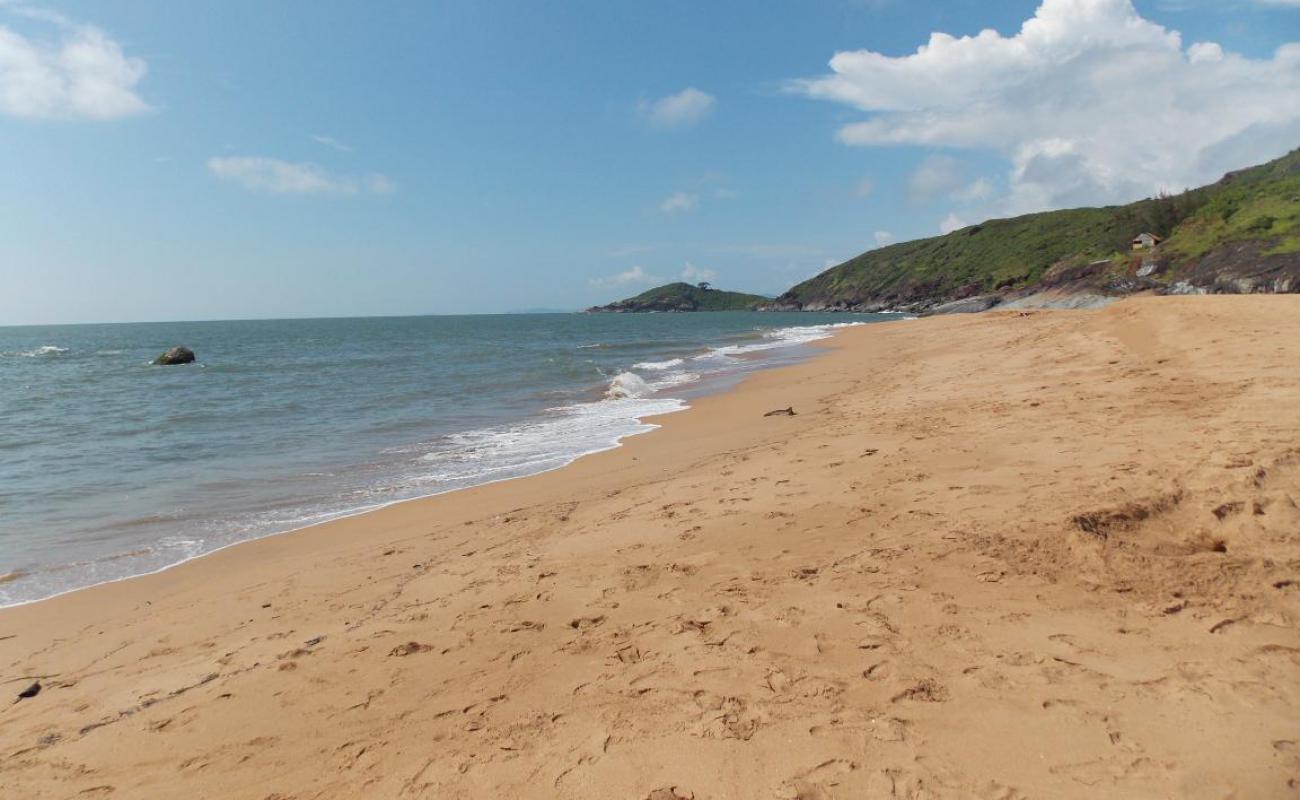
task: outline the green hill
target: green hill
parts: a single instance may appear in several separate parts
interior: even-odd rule
[[[638,295],[606,305],[590,308],[589,312],[672,312],[753,310],[760,305],[770,302],[770,298],[757,295],[726,291],[709,288],[707,284],[695,285],[683,282],[676,282],[648,290]]]
[[[1210,186],[1121,206],[1072,209],[987,221],[942,236],[903,243],[866,252],[790,289],[768,307],[778,309],[828,309],[927,308],[947,301],[994,293],[1007,298],[1047,289],[1075,287],[1116,295],[1144,289],[1211,292],[1300,291],[1300,149],[1270,163],[1232,173]],[[1147,231],[1165,239],[1152,251],[1134,252],[1129,245],[1134,236]]]

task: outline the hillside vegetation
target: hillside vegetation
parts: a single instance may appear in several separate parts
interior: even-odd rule
[[[597,312],[665,312],[754,310],[760,305],[770,302],[770,298],[757,295],[726,291],[709,288],[705,285],[694,285],[683,282],[676,282],[648,290],[638,295],[603,306],[593,307],[588,311]]]
[[[1232,173],[1213,185],[1121,206],[1064,210],[986,221],[943,236],[907,242],[869,251],[794,287],[768,306],[775,309],[838,309],[871,310],[885,307],[922,309],[956,299],[996,293],[1007,297],[1070,285],[1115,294],[1147,289],[1182,291],[1300,291],[1300,149],[1270,163]],[[1166,240],[1152,252],[1138,254],[1130,249],[1131,238],[1142,232],[1154,233]]]

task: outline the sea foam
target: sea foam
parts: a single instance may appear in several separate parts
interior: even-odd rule
[[[26,357],[31,358],[55,356],[64,354],[69,352],[69,348],[52,345],[44,345],[28,351],[12,351],[0,353],[0,355],[12,357]]]
[[[651,393],[653,389],[649,383],[639,375],[630,371],[620,373],[611,380],[606,392],[606,398],[612,400],[633,399],[643,397]]]

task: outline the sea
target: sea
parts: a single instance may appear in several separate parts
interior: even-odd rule
[[[749,372],[802,359],[837,327],[890,319],[888,315],[726,312],[681,314],[524,314],[0,327],[0,607],[30,602],[87,586],[154,572],[238,542],[297,529],[397,502],[551,470],[655,428],[657,417],[685,409],[696,396],[725,389]],[[152,366],[151,359],[175,344],[191,347],[199,358],[188,366]]]

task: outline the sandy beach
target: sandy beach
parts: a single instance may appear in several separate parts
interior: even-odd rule
[[[910,798],[1285,797],[1300,789],[1300,296],[1136,297],[1096,311],[1009,311],[882,323],[841,331],[816,359],[752,376],[737,388],[656,420],[663,428],[554,472],[417,501],[228,549],[164,572],[0,611],[0,796],[7,798],[628,798]],[[42,688],[33,698],[12,699],[35,680]]]

